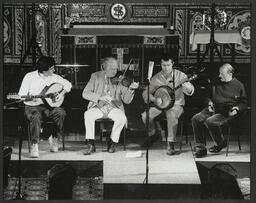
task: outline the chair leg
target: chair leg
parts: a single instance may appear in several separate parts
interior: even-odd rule
[[[63,132],[62,135],[62,150],[65,151],[65,136]]]
[[[187,124],[184,129],[184,126],[184,124],[182,124],[182,131],[183,133],[183,128],[184,130],[185,128],[185,133],[184,131],[185,135],[186,139],[186,144],[188,144],[188,137],[187,129],[186,126],[187,128]]]
[[[181,122],[180,129],[181,127],[180,132],[181,135],[179,136],[181,137],[180,144],[180,152],[182,150],[182,146],[183,134],[183,122]],[[186,142],[187,142],[187,141],[186,140]]]
[[[241,152],[241,148],[240,137],[239,132],[237,136],[238,136],[238,143],[239,149]]]
[[[101,129],[100,135],[100,139],[101,143],[102,151],[104,151],[103,148],[103,131]]]
[[[28,141],[28,150],[30,154],[31,151],[31,140],[30,127],[30,122],[28,122],[27,125]]]
[[[124,126],[123,131],[123,142],[124,152],[126,149],[126,128]]]
[[[228,156],[229,144],[231,131],[231,127],[229,125],[228,130],[227,143],[226,156]]]

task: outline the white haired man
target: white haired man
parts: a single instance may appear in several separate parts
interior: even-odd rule
[[[120,84],[112,84],[111,79],[116,75],[118,68],[118,64],[116,59],[112,57],[108,57],[104,59],[102,66],[104,70],[99,71],[92,74],[90,79],[83,91],[82,96],[85,99],[90,101],[88,105],[88,110],[84,114],[84,120],[86,131],[85,137],[89,142],[88,146],[89,146],[88,150],[84,152],[84,155],[89,155],[97,150],[94,143],[95,137],[95,120],[103,117],[112,119],[114,122],[110,138],[111,138],[110,142],[108,145],[108,152],[111,153],[115,152],[115,146],[119,140],[120,134],[127,121],[122,102],[129,104],[133,100],[134,94],[134,90],[138,87],[138,83],[133,82],[128,88]]]

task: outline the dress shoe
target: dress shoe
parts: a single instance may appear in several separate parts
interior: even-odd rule
[[[213,147],[209,148],[209,151],[213,153],[217,153],[221,151],[221,150],[227,146],[227,141],[225,140],[218,145],[214,145]]]
[[[32,144],[31,149],[31,150],[30,154],[31,158],[38,158],[39,157],[39,153],[38,144],[36,143],[34,144]]]
[[[167,155],[174,155],[175,154],[174,143],[175,142],[167,142]]]
[[[58,152],[58,138],[51,136],[50,136],[48,140],[50,144],[50,151],[53,152]]]
[[[114,153],[116,149],[115,147],[116,143],[112,142],[108,150],[109,153]]]
[[[88,146],[88,150],[83,153],[85,155],[89,155],[95,152],[96,152],[96,148],[94,144],[90,144],[89,142]]]
[[[143,148],[149,148],[150,147],[157,141],[161,138],[159,134],[157,133],[154,134],[154,135],[147,137],[143,144],[142,145]]]
[[[207,149],[203,146],[198,146],[197,145],[195,154],[196,158],[201,158],[207,155]]]

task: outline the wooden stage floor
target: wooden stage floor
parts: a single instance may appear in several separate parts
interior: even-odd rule
[[[51,153],[49,150],[49,145],[47,140],[41,141],[39,146],[40,152],[40,157],[38,158],[31,159],[28,152],[27,141],[23,141],[21,160],[32,160],[36,161],[45,160],[56,160],[89,161],[103,161],[103,184],[143,184],[146,176],[146,150],[141,148],[139,143],[129,140],[126,151],[124,151],[122,144],[118,145],[116,153],[111,154],[103,151],[101,144],[97,142],[97,152],[89,156],[82,155],[86,147],[83,142],[66,142],[66,151],[61,150],[57,153]],[[242,150],[238,151],[237,143],[231,141],[229,156],[225,157],[225,149],[216,155],[210,153],[204,158],[194,159],[190,145],[184,143],[182,147],[182,151],[173,156],[166,155],[166,147],[164,142],[159,141],[152,146],[149,151],[149,165],[148,184],[201,184],[200,179],[196,165],[196,161],[211,162],[221,161],[226,162],[250,162],[250,152],[249,145],[245,143],[242,143]],[[18,140],[14,144],[11,160],[18,160]],[[126,157],[130,153],[137,152],[141,151],[142,155],[141,157],[131,158]],[[210,142],[209,146],[212,146]]]

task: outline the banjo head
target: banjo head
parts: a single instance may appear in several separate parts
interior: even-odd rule
[[[154,97],[159,98],[161,98],[162,102],[162,103],[158,105],[155,102],[155,106],[159,109],[162,110],[166,110],[170,108],[174,105],[175,99],[175,95],[173,89],[168,86],[161,86],[157,88],[155,92]]]

